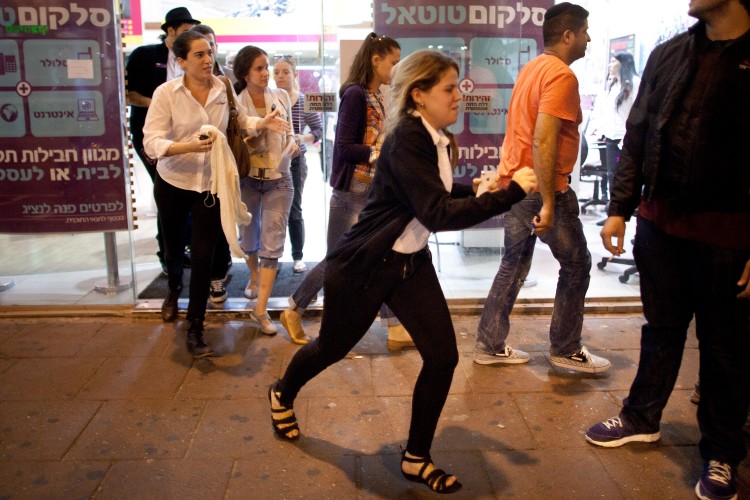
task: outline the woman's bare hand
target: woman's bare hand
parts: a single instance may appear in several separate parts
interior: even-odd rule
[[[291,127],[289,122],[279,117],[279,110],[277,109],[267,114],[258,124],[259,130],[264,128],[280,134],[285,134],[291,131]]]

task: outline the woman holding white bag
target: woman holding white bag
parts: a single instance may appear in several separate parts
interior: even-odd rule
[[[262,333],[269,335],[275,335],[278,330],[266,311],[267,303],[276,276],[278,260],[282,255],[294,191],[290,170],[291,159],[299,154],[299,149],[291,132],[285,135],[272,134],[261,132],[252,135],[248,142],[253,152],[249,176],[241,180],[241,197],[253,217],[251,223],[241,229],[240,246],[249,257],[247,261],[251,276],[245,291],[245,297],[258,300],[250,314],[251,319],[257,322]],[[241,104],[247,109],[250,116],[263,117],[275,110],[279,112],[279,117],[287,120],[291,126],[291,102],[286,90],[268,88],[270,77],[268,56],[266,52],[256,46],[247,46],[239,51],[234,62],[234,71],[238,81],[235,86]]]
[[[212,72],[214,57],[207,39],[196,31],[186,31],[175,39],[172,50],[184,72],[183,76],[164,83],[154,92],[144,126],[144,148],[149,156],[158,159],[154,188],[154,197],[158,208],[165,246],[169,291],[162,307],[162,316],[165,321],[174,321],[178,312],[178,300],[182,287],[183,270],[182,261],[188,215],[192,214],[192,271],[190,279],[190,293],[186,318],[189,324],[187,335],[187,349],[196,357],[212,355],[213,351],[203,338],[205,316],[214,251],[221,228],[220,211],[229,200],[225,198],[221,201],[211,193],[219,190],[212,166],[214,140],[208,132],[225,133],[230,113],[225,85]],[[241,128],[252,134],[261,130],[270,130],[269,137],[281,137],[289,131],[288,123],[271,113],[262,118],[250,117],[240,105],[238,119]]]

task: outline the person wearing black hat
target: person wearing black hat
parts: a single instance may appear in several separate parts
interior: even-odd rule
[[[171,50],[174,39],[181,33],[201,22],[193,18],[188,9],[184,7],[177,7],[167,13],[161,28],[165,33],[160,36],[162,43],[137,47],[129,56],[126,66],[126,82],[127,100],[131,107],[130,120],[133,147],[153,181],[155,177],[157,160],[145,154],[143,144],[143,127],[153,92],[158,86],[182,73]],[[157,238],[159,249],[157,254],[162,265],[162,270],[166,269],[164,258],[164,245],[157,218]],[[186,264],[189,264],[189,257],[186,253]]]

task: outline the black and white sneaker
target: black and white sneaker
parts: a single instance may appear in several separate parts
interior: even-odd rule
[[[729,464],[711,459],[709,462],[705,463],[702,475],[695,488],[695,492],[697,497],[702,500],[734,500],[738,499],[733,469]]]
[[[490,353],[481,351],[475,348],[473,355],[473,362],[481,365],[504,364],[520,364],[529,362],[530,358],[529,354],[523,351],[511,348],[511,347],[507,345],[499,352],[494,352]]]
[[[550,355],[549,359],[551,364],[558,367],[588,373],[598,373],[606,371],[611,367],[610,362],[606,359],[589,353],[585,346],[577,352],[568,356],[558,356]]]
[[[216,303],[221,303],[226,301],[227,297],[226,282],[226,278],[222,279],[211,280],[210,285],[210,291],[209,295],[211,302]]]

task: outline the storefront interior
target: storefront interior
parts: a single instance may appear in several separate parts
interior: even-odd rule
[[[113,233],[39,234],[0,234],[0,248],[4,257],[0,263],[0,309],[22,306],[66,307],[80,310],[103,307],[132,307],[144,311],[158,311],[162,301],[138,297],[162,271],[156,256],[156,214],[151,181],[136,155],[132,155],[131,178],[123,188],[132,190],[132,230]],[[251,43],[265,48],[270,56],[293,55],[298,62],[302,92],[323,92],[335,90],[342,60],[346,60],[346,46],[363,39],[374,27],[371,0],[311,0],[307,2],[223,2],[222,9],[202,0],[185,2],[163,1],[139,3],[143,29],[139,36],[126,36],[125,56],[139,43],[157,43],[163,13],[178,5],[187,6],[196,17],[216,25],[219,59],[225,63],[241,47]],[[579,79],[585,118],[604,83],[612,45],[628,39],[638,70],[642,69],[654,45],[684,29],[692,22],[686,15],[687,1],[647,2],[643,0],[583,0],[578,2],[590,10],[589,33],[592,39],[586,57],[572,65]],[[429,239],[433,260],[446,296],[454,304],[479,302],[486,297],[502,256],[502,228],[441,233]],[[581,217],[594,265],[587,300],[636,300],[639,294],[637,273],[623,282],[622,274],[628,265],[609,263],[597,267],[609,257],[601,243],[597,223],[607,215],[605,203],[587,205]],[[309,148],[307,155],[309,171],[302,202],[307,235],[303,259],[309,263],[319,262],[325,255],[326,220],[330,193],[321,164],[320,149],[322,143]],[[519,298],[531,301],[550,301],[554,295],[559,267],[546,246],[538,242],[530,277]],[[584,175],[577,168],[572,183],[582,203],[592,198],[600,198],[598,178]],[[224,305],[212,307],[215,311],[247,310],[249,300],[232,296]],[[270,309],[286,307],[286,297],[277,296],[269,304]],[[597,161],[598,154],[594,147],[588,157],[580,159],[583,166]],[[281,262],[289,264],[292,260],[288,244]],[[255,35],[240,36],[236,34],[242,25]],[[633,237],[634,224],[628,225],[627,242]],[[234,258],[232,270],[246,264]],[[272,9],[293,9],[280,15]]]

